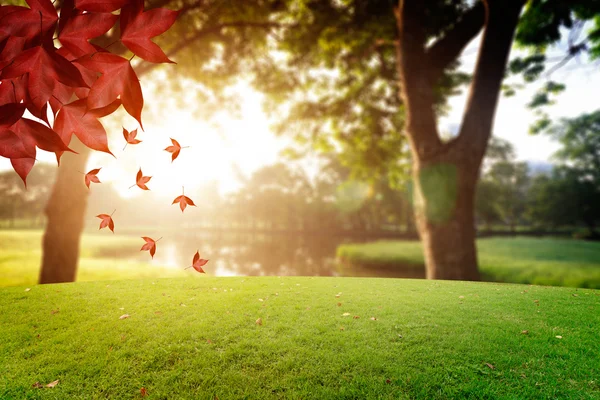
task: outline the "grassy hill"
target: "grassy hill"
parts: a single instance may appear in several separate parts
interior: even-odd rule
[[[142,387],[151,399],[278,399],[282,398],[353,399],[379,398],[400,399],[517,399],[600,399],[598,328],[600,324],[600,291],[581,289],[503,284],[390,279],[343,278],[212,278],[199,275],[192,278],[92,282],[0,289],[0,399],[140,399]],[[35,388],[36,381],[43,385],[59,380],[54,388]]]

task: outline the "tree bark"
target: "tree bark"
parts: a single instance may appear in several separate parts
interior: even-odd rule
[[[84,225],[84,215],[86,210],[88,197],[88,190],[84,183],[84,176],[79,172],[84,172],[91,151],[74,137],[70,147],[80,154],[67,153],[63,154],[51,195],[48,201],[45,211],[47,218],[47,223],[42,245],[43,249],[42,264],[39,279],[40,284],[50,283],[71,282],[75,281],[78,266],[80,238]]]
[[[397,61],[401,95],[406,109],[406,130],[413,159],[413,188],[415,219],[420,238],[423,244],[427,279],[480,280],[475,239],[476,235],[474,211],[476,186],[482,161],[491,132],[501,84],[518,19],[525,0],[487,0],[482,2],[485,7],[483,15],[475,8],[456,24],[455,29],[426,49],[427,38],[423,28],[426,24],[425,5],[420,1],[400,0],[396,15],[398,26]],[[470,93],[459,134],[456,138],[446,143],[441,142],[437,128],[437,117],[434,107],[434,91],[437,75],[459,57],[461,51],[478,32],[485,22],[485,27]],[[443,57],[437,55],[444,51]]]

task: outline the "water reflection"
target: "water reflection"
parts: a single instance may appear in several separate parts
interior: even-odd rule
[[[403,269],[401,266],[383,269],[365,268],[339,264],[335,258],[337,246],[343,243],[367,241],[362,239],[335,236],[275,234],[233,234],[229,233],[215,234],[198,233],[188,234],[169,239],[163,239],[159,244],[160,248],[153,260],[153,264],[178,268],[190,266],[192,257],[198,249],[202,257],[211,259],[208,270],[213,276],[369,276],[422,278],[423,273]],[[147,262],[147,254],[142,254],[143,259]]]

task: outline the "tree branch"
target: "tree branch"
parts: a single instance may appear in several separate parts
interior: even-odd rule
[[[432,83],[436,83],[442,73],[452,62],[456,60],[465,47],[481,30],[485,24],[486,16],[486,12],[484,4],[480,1],[475,6],[468,10],[458,22],[448,32],[429,47],[426,52],[429,65]]]
[[[264,29],[279,28],[277,27],[289,26],[274,22],[259,22],[237,21],[220,24],[200,30],[182,40],[170,49],[166,54],[168,58],[169,58],[181,51],[203,37],[213,34],[219,34],[224,28],[244,28],[248,27]],[[142,62],[136,69],[137,76],[140,76],[148,72],[161,64],[155,64],[146,62]]]

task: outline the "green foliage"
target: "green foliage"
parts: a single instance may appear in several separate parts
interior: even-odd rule
[[[52,399],[84,398],[139,399],[142,386],[151,398],[204,399],[269,399],[290,398],[347,399],[403,399],[511,398],[517,393],[524,398],[563,398],[592,399],[600,395],[596,372],[600,367],[597,327],[600,323],[597,291],[446,281],[274,277],[198,278],[192,279],[164,279],[33,286],[28,293],[21,287],[0,290],[0,361],[4,372],[0,376],[0,397]],[[57,379],[61,382],[52,389],[33,389],[34,382],[48,383]],[[254,323],[260,317],[263,325]],[[123,314],[131,316],[120,321]]]

